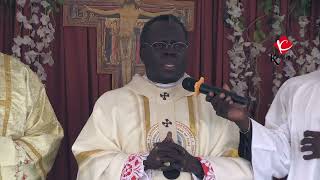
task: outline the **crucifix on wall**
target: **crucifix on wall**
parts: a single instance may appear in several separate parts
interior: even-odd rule
[[[194,1],[158,0],[97,0],[93,1],[85,0],[66,0],[64,7],[64,26],[76,26],[97,27],[97,69],[98,73],[112,74],[112,89],[118,88],[128,83],[131,79],[133,74],[137,73],[144,74],[144,66],[140,60],[139,51],[139,38],[143,25],[151,18],[163,14],[175,14],[184,23],[188,31],[192,31],[193,27]]]

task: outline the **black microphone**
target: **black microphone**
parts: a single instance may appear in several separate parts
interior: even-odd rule
[[[235,93],[216,87],[207,85],[203,83],[200,87],[199,90],[200,92],[204,94],[208,94],[209,92],[213,92],[216,96],[216,94],[219,95],[220,93],[224,93],[226,96],[230,96],[233,101],[239,104],[246,105],[248,105],[250,101],[249,98],[247,98],[240,96]],[[183,88],[189,91],[194,92],[194,85],[198,81],[192,78],[188,77],[184,79],[182,83]]]

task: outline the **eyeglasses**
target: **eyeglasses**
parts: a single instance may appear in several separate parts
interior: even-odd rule
[[[151,47],[155,50],[156,50],[160,51],[165,49],[168,48],[169,48],[169,46],[175,50],[179,52],[181,52],[185,51],[188,47],[189,46],[185,43],[181,42],[168,43],[164,42],[152,42],[154,43],[149,44],[151,43],[142,43],[145,44]]]

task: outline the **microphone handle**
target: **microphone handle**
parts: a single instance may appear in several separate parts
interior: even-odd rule
[[[250,104],[249,103],[249,99],[244,97],[242,97],[238,95],[235,93],[230,92],[220,88],[212,86],[209,86],[205,84],[202,84],[200,87],[200,92],[206,94],[208,94],[210,92],[214,92],[214,93],[219,95],[219,94],[223,93],[227,96],[230,96],[233,101],[239,104],[246,105]]]

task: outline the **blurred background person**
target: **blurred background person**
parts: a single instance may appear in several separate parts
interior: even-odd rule
[[[63,130],[55,115],[50,103],[43,85],[35,73],[32,72],[29,67],[20,62],[19,60],[13,57],[0,53],[0,134],[0,179],[4,180],[21,179],[46,179],[48,173],[52,167],[59,148],[60,142],[63,137]]]

